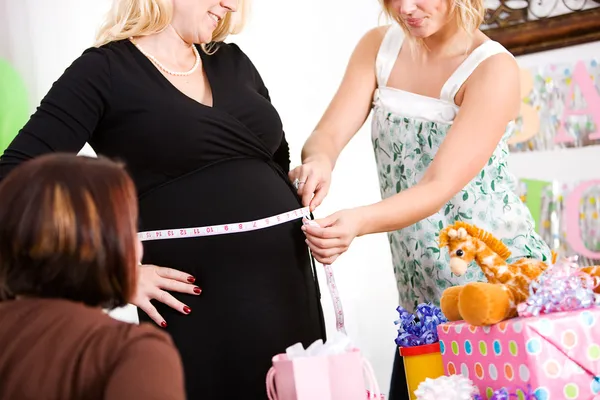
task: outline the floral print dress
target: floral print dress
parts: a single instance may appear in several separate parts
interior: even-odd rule
[[[448,251],[438,247],[439,230],[456,221],[463,221],[487,230],[503,241],[512,251],[509,263],[524,256],[548,261],[551,257],[550,250],[535,231],[534,222],[528,210],[516,193],[516,180],[507,169],[509,128],[486,165],[472,181],[435,214],[411,226],[388,234],[401,306],[411,311],[420,303],[431,302],[438,305],[443,290],[449,287],[475,281],[487,281],[481,270],[473,261],[464,276],[457,277],[450,273]],[[378,87],[374,96],[374,110],[372,120],[372,137],[382,197],[390,197],[417,184],[431,163],[448,132],[459,109],[453,99],[461,86],[480,63],[490,56],[507,51],[497,42],[489,41],[476,48],[459,67],[444,85],[439,99],[419,95],[387,87],[387,80],[402,45],[403,33],[398,25],[394,24],[388,30],[380,48],[376,64]]]

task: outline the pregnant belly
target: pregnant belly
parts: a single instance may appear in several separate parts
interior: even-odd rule
[[[297,198],[283,178],[267,164],[259,160],[235,160],[216,165],[175,180],[145,195],[140,201],[140,231],[184,228],[251,221],[283,213],[301,207]],[[256,231],[227,235],[144,242],[145,262],[183,270],[193,274],[202,273],[198,269],[205,270],[207,264],[226,265],[246,265],[263,264],[267,259],[278,265],[290,263],[290,259],[304,259],[307,250],[300,227],[302,221],[296,220],[290,222]]]
[[[144,195],[140,200],[140,227],[142,231],[222,224],[254,220],[296,209],[301,206],[296,196],[282,177],[263,161],[251,159],[243,159],[225,162],[194,172],[163,185]]]
[[[190,296],[173,292],[172,294],[192,308],[194,317],[202,318],[203,323],[222,325],[227,323],[224,318],[233,314],[240,318],[245,315],[254,315],[257,310],[267,310],[284,318],[300,302],[305,307],[316,297],[308,250],[301,229],[301,219],[255,231],[225,235],[150,241],[144,242],[144,263],[177,269],[192,274],[203,291],[201,296]],[[174,181],[145,195],[140,201],[141,231],[192,227],[250,221],[300,208],[299,201],[287,184],[268,164],[254,160],[238,160],[217,165]],[[189,323],[191,318],[157,304],[170,326]],[[302,312],[316,312],[315,308],[301,308]]]

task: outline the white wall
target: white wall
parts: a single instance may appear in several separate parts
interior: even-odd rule
[[[238,37],[231,38],[252,58],[270,90],[273,102],[282,116],[291,148],[293,165],[298,163],[301,146],[320,117],[339,84],[351,51],[365,31],[378,24],[379,8],[377,0],[350,2],[339,0],[306,0],[301,3],[278,0],[254,0],[252,15],[246,30]],[[0,39],[0,57],[11,57],[32,84],[32,95],[37,103],[61,73],[93,40],[95,31],[110,0],[83,1],[79,0],[0,0],[0,12],[8,12],[14,23],[6,47]],[[373,364],[382,387],[387,392],[395,346],[394,342],[397,296],[386,235],[358,238],[351,249],[335,263],[334,268],[346,315],[348,332]],[[339,209],[374,202],[380,198],[368,122],[342,154],[335,171],[330,195],[319,209],[317,215],[324,216]],[[557,163],[556,153],[523,153],[513,155],[512,169],[518,176],[543,179],[597,178],[590,164],[599,153],[597,148],[563,150]],[[518,61],[524,66],[591,57],[600,52],[600,42],[577,47],[522,57]],[[328,293],[324,290],[323,301],[329,331],[335,329],[331,303]],[[132,307],[112,313],[115,317],[130,321],[137,321]]]

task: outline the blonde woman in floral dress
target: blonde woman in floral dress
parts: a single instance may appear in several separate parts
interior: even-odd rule
[[[375,204],[339,212],[317,221],[322,228],[308,226],[304,228],[310,248],[320,263],[331,263],[346,250],[356,236],[388,231],[401,306],[412,311],[418,303],[431,302],[438,304],[442,291],[448,287],[486,279],[476,265],[471,265],[464,277],[453,276],[448,267],[449,253],[439,249],[437,239],[440,229],[458,220],[468,222],[492,232],[510,248],[513,258],[528,257],[544,260],[551,259],[550,250],[535,232],[533,218],[515,192],[515,179],[507,169],[510,126],[519,114],[520,103],[519,68],[513,56],[497,42],[492,41],[478,29],[484,12],[483,0],[386,0],[383,7],[396,23],[374,29],[365,35],[356,47],[339,90],[325,114],[303,148],[302,165],[290,172],[290,177],[299,182],[298,189],[304,203],[314,209],[321,203],[329,188],[332,170],[341,151],[363,124],[372,109],[372,136],[383,200]],[[392,381],[391,400],[397,400],[407,390],[394,386],[403,379],[401,372]]]

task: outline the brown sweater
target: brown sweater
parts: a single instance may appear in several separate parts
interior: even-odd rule
[[[100,310],[65,300],[33,299],[0,302],[0,400],[185,400],[182,368],[180,358],[169,337],[156,327],[148,325],[132,325],[112,319]]]

